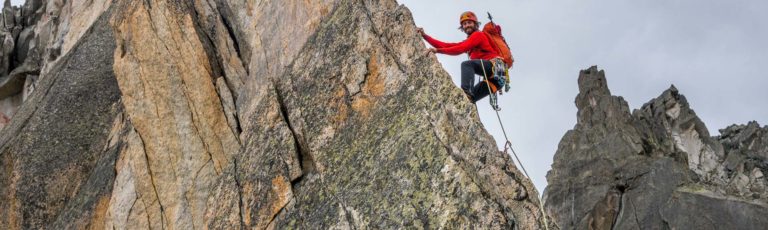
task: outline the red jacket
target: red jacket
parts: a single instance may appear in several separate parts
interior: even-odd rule
[[[470,35],[467,39],[459,43],[448,43],[440,41],[425,34],[422,36],[428,43],[435,47],[438,53],[453,55],[457,55],[468,52],[470,59],[478,59],[489,60],[500,56],[492,47],[490,42],[487,37],[483,32],[477,31]]]

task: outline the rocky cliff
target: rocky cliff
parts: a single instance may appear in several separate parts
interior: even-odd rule
[[[84,228],[135,229],[268,228],[345,229],[356,228],[543,229],[537,192],[482,127],[473,104],[468,102],[433,56],[423,56],[423,41],[417,34],[409,11],[392,0],[285,1],[197,0],[193,1],[131,0],[48,1],[30,0],[22,7],[12,7],[7,3],[3,12],[0,102],[6,121],[0,137],[0,226],[16,229],[55,229]]]
[[[576,126],[564,135],[558,147],[551,170],[547,176],[549,184],[544,193],[545,207],[560,228],[565,229],[764,229],[768,224],[768,194],[765,175],[768,171],[768,127],[752,122],[746,125],[735,125],[720,130],[721,135],[712,137],[705,126],[690,107],[684,96],[673,86],[662,94],[631,113],[624,98],[611,95],[603,71],[593,67],[580,72],[578,82],[580,92],[576,98],[578,117]]]

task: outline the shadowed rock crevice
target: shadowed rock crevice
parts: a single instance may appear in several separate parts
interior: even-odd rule
[[[298,163],[301,170],[301,175],[297,178],[292,181],[293,185],[297,183],[305,176],[316,171],[316,167],[313,158],[310,153],[305,140],[302,138],[303,136],[297,132],[292,123],[289,115],[289,111],[285,103],[282,95],[278,87],[275,87],[275,93],[277,101],[279,105],[279,111],[281,115],[283,120],[287,125],[290,131],[294,141],[296,152],[296,159],[299,159]],[[272,83],[276,85],[278,83]]]
[[[152,192],[154,193],[155,197],[153,202],[157,202],[159,206],[159,210],[160,222],[161,226],[166,226],[165,221],[166,223],[166,218],[165,209],[160,198],[161,197],[158,191],[157,187],[157,183],[153,172],[149,162],[153,162],[147,154],[148,151],[144,143],[146,143],[139,132],[134,129],[133,132],[137,134],[140,142],[138,144],[143,150],[143,155],[146,164],[145,168],[148,173],[150,183],[152,188]],[[149,212],[146,213],[149,215]]]
[[[245,207],[243,203],[243,187],[240,181],[239,177],[237,173],[235,173],[234,176],[234,181],[236,186],[237,192],[237,211],[239,219],[239,226],[245,226],[243,214],[244,210],[243,210]],[[238,172],[239,167],[238,169],[237,159],[233,159],[233,166],[234,172]]]
[[[237,55],[242,62],[247,73],[251,56],[251,51],[252,47],[249,46],[249,42],[246,36],[249,28],[242,24],[242,18],[240,18],[238,14],[245,10],[253,10],[245,8],[247,9],[237,8],[243,3],[221,0],[208,0],[209,5],[215,5],[215,9],[218,13],[218,16],[226,30],[226,32],[234,44],[234,49]],[[252,3],[244,3],[250,5],[245,7],[251,7]]]
[[[625,200],[625,196],[624,198],[626,188],[625,185],[618,185],[614,188],[618,195],[618,204],[616,209],[618,210],[615,217],[612,222],[611,225],[611,229],[615,229],[615,227],[620,220],[621,220],[621,216],[625,213],[624,209],[626,208]]]
[[[241,53],[241,49],[240,42],[239,42],[232,25],[222,13],[220,18],[224,26],[225,27],[230,39],[234,42],[233,46],[237,55],[237,56],[240,60],[244,59],[242,54]],[[221,7],[218,8],[218,10],[221,11]]]

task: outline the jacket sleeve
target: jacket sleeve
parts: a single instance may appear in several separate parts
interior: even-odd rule
[[[437,48],[437,52],[450,55],[457,55],[465,53],[469,51],[480,44],[484,38],[484,35],[480,32],[475,32],[467,39],[455,45],[441,48]]]
[[[431,36],[424,34],[423,37],[429,44],[436,48],[443,48],[457,45],[459,43],[451,43],[443,42],[431,37]]]

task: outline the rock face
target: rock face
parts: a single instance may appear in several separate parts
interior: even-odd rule
[[[29,98],[43,77],[56,74],[50,72],[59,68],[57,63],[69,59],[60,59],[76,47],[84,38],[97,20],[102,17],[111,1],[107,0],[73,1],[55,1],[29,0],[21,7],[11,6],[10,0],[6,0],[2,12],[0,28],[0,36],[3,40],[0,44],[0,128],[5,127],[15,115],[21,104]]]
[[[509,157],[496,149],[496,144],[479,121],[475,107],[466,100],[433,56],[423,56],[424,44],[418,36],[409,11],[392,0],[288,1],[245,1],[199,0],[194,1],[122,0],[60,1],[28,1],[22,8],[5,7],[3,21],[17,23],[0,31],[6,40],[1,59],[4,83],[0,87],[12,116],[0,136],[0,225],[13,229],[47,229],[94,228],[125,229],[274,228],[345,229],[355,228],[544,229],[537,193],[530,181],[522,176]],[[735,146],[744,141],[736,137],[729,139]]]
[[[761,229],[768,225],[764,217],[768,212],[768,194],[765,175],[768,169],[768,127],[761,127],[755,122],[744,125],[735,125],[722,130],[720,136],[711,137],[708,130],[690,107],[683,95],[674,86],[630,114],[626,101],[610,94],[603,71],[593,67],[581,72],[578,80],[580,92],[576,98],[578,121],[574,129],[567,132],[560,142],[551,170],[547,176],[549,184],[544,193],[545,207],[561,229]]]
[[[108,14],[98,19],[83,37],[62,57],[63,61],[53,64],[50,71],[42,74],[35,90],[0,135],[0,161],[3,169],[0,173],[0,206],[0,225],[12,228],[64,228],[83,227],[95,219],[103,218],[103,209],[108,203],[114,180],[114,165],[120,145],[116,142],[121,131],[116,122],[121,113],[120,92],[112,70],[112,53],[116,48],[112,30],[108,24]]]
[[[40,19],[44,8],[40,2],[28,4],[21,8],[15,6],[11,6],[10,1],[5,1],[2,13],[0,28],[0,38],[2,38],[0,45],[0,128],[5,127],[18,110],[18,108],[34,88],[34,83],[36,78],[40,71],[41,54],[44,50],[40,48],[39,43],[35,31],[35,25]]]

